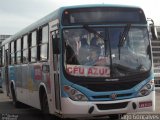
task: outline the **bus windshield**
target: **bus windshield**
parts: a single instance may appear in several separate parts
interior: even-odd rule
[[[147,72],[151,67],[151,53],[149,47],[149,41],[147,28],[143,27],[135,26],[131,26],[129,30],[128,28],[128,33],[125,37],[125,40],[123,44],[124,45],[118,46],[126,26],[121,26],[115,27],[90,27],[89,30],[85,28],[64,29],[63,32],[63,36],[65,44],[64,61],[65,69],[68,75],[76,76],[93,77],[120,77],[132,75],[144,72]]]

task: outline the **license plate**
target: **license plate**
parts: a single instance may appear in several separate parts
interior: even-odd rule
[[[139,108],[149,107],[152,106],[152,101],[147,101],[143,102],[139,102]]]

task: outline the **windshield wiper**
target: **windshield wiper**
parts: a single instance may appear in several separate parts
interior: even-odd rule
[[[99,33],[95,30],[87,25],[83,25],[83,29],[84,27],[87,31],[96,35],[100,38],[105,41],[104,37]]]
[[[126,40],[126,38],[128,35],[131,25],[132,24],[127,24],[126,27],[125,27],[123,32],[121,36],[120,37],[119,44],[118,44],[119,58],[120,61],[120,55],[121,51],[120,53],[121,47],[123,47],[124,44]]]
[[[126,38],[130,29],[131,25],[132,24],[127,24],[126,27],[125,27],[123,32],[121,36],[119,41],[119,45],[117,46],[122,47],[123,47],[124,44],[126,40]]]

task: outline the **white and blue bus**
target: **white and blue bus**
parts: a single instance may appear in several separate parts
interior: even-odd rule
[[[102,117],[107,116],[114,117],[120,114],[124,114],[129,112],[154,111],[155,107],[155,98],[154,79],[152,67],[152,56],[150,38],[147,21],[143,11],[141,8],[132,6],[104,5],[87,5],[64,7],[60,8],[36,22],[2,42],[1,49],[2,53],[1,62],[1,77],[3,81],[3,87],[8,95],[12,97],[15,108],[21,102],[41,110],[45,113],[48,113],[62,118],[95,117]]]

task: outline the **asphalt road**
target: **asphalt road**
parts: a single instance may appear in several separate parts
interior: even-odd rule
[[[12,100],[7,97],[7,96],[2,93],[0,93],[0,120],[43,120],[42,117],[42,115],[40,111],[36,109],[26,106],[23,108],[21,108],[15,109],[13,105],[12,104]],[[151,114],[158,113],[160,117],[160,89],[157,93],[156,91],[156,111]],[[9,118],[10,119],[5,119],[5,118]]]
[[[0,120],[43,120],[42,117],[42,115],[40,111],[36,109],[26,106],[23,107],[25,108],[21,108],[15,109],[12,103],[12,100],[7,97],[6,96],[6,95],[0,93]],[[7,118],[9,119],[4,119]]]

